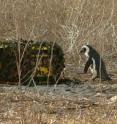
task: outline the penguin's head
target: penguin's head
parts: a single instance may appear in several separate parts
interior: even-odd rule
[[[88,57],[89,55],[89,53],[90,49],[88,45],[83,45],[79,53],[82,55],[84,54],[84,55]]]

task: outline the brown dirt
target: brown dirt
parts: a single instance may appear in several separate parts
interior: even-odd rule
[[[22,86],[19,90],[17,86],[1,86],[0,89],[0,123],[3,124],[21,124],[19,123],[28,124],[33,124],[31,123],[40,124],[84,124],[88,123],[93,124],[116,124],[117,122],[117,84],[110,84],[106,83],[100,84],[99,82],[93,84],[89,82],[82,83],[76,84],[73,82],[69,82],[69,85],[63,84],[57,85],[56,87],[53,85],[46,87],[48,86],[26,87]]]

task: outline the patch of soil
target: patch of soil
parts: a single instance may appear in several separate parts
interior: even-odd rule
[[[42,85],[34,87],[30,87],[22,86],[20,89],[16,86],[5,86],[5,85],[0,87],[0,123],[3,124],[21,124],[19,123],[31,124],[35,122],[35,124],[51,124],[49,123],[56,124],[65,124],[63,123],[76,124],[80,123],[83,124],[90,123],[95,124],[99,123],[102,124],[104,123],[113,124],[117,122],[117,84],[102,83],[100,84],[99,82],[93,84],[89,82],[83,82],[78,84],[73,82],[69,82],[68,84],[61,84],[57,85],[45,86]]]

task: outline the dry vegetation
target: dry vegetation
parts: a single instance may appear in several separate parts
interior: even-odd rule
[[[114,85],[114,87],[110,85],[109,86],[96,84],[92,86],[89,84],[79,84],[79,86],[74,84],[71,88],[65,85],[60,85],[54,90],[52,86],[50,87],[40,86],[36,87],[39,89],[22,87],[22,90],[20,90],[16,87],[1,87],[0,90],[1,91],[0,96],[1,101],[0,102],[0,109],[1,107],[0,116],[0,123],[3,124],[33,124],[31,123],[38,124],[116,124],[117,122],[117,97],[116,95],[117,85]],[[100,94],[100,87],[102,91]]]
[[[29,40],[40,40],[55,41],[59,43],[62,47],[64,51],[66,60],[66,70],[65,74],[69,77],[79,79],[82,75],[79,74],[80,68],[79,63],[79,57],[78,52],[80,47],[85,43],[89,43],[95,47],[101,54],[104,58],[107,65],[109,71],[112,75],[112,79],[116,81],[117,77],[117,17],[117,0],[0,0],[0,40],[19,39],[21,38]],[[54,95],[51,99],[46,95],[38,94],[37,99],[35,92],[31,93],[34,95],[26,94],[25,95],[17,89],[18,93],[5,91],[1,89],[0,99],[0,116],[1,124],[12,124],[16,123],[20,124],[33,124],[31,123],[40,124],[77,124],[112,124],[117,123],[117,103],[106,105],[94,104],[94,103],[90,105],[89,103],[83,106],[83,101],[81,105],[78,101],[75,96],[76,100],[72,100],[66,99],[64,95],[60,98],[58,97],[54,99]],[[116,87],[113,96],[117,94],[117,90]],[[42,105],[47,108],[41,110],[37,108],[43,108]]]
[[[94,0],[96,1],[88,0],[47,0],[10,0],[0,0],[0,40],[7,39],[19,39],[21,38],[26,39],[54,41],[58,42],[63,48],[65,53],[66,61],[66,65],[67,65],[66,69],[69,76],[74,72],[73,68],[74,69],[78,67],[79,63],[79,59],[78,52],[81,45],[85,43],[90,43],[99,50],[104,57],[110,59],[115,52],[117,52],[117,36],[116,38],[117,28],[117,1],[115,0],[109,1],[111,0]],[[114,61],[114,65],[116,64]],[[71,72],[71,68],[73,71]]]

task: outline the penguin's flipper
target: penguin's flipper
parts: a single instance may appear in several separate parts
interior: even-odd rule
[[[89,58],[85,65],[84,69],[84,73],[87,73],[88,69],[91,64],[93,64],[92,60],[90,59]]]

